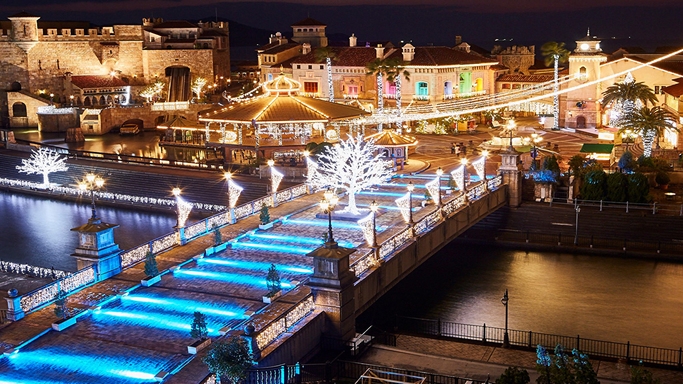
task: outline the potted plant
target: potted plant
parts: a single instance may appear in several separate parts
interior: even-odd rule
[[[192,344],[187,347],[188,353],[192,354],[196,354],[200,351],[206,347],[211,344],[211,340],[208,336],[208,332],[205,315],[198,311],[194,311],[194,318],[191,327],[190,335],[197,340]]]
[[[433,203],[433,200],[431,195],[425,188],[424,199],[421,203],[421,206],[424,207]]]
[[[275,265],[271,264],[267,274],[266,281],[268,292],[263,298],[263,303],[270,303],[281,295],[281,284],[280,277]]]
[[[655,178],[655,182],[659,185],[660,189],[665,190],[669,189],[668,188],[668,184],[670,183],[670,177],[667,172],[662,171],[658,171],[656,174]]]
[[[59,319],[52,324],[52,328],[57,331],[61,331],[76,323],[76,316],[69,318],[69,311],[67,305],[67,297],[65,293],[60,290],[57,295],[55,303],[54,312]]]
[[[269,212],[269,208],[266,204],[261,207],[259,218],[260,220],[259,229],[264,230],[265,230],[269,229],[273,227],[273,223],[271,221]]]
[[[150,286],[160,281],[161,279],[161,275],[159,275],[158,267],[156,257],[153,252],[150,251],[146,254],[144,266],[144,271],[147,278],[140,281],[142,286]]]
[[[214,231],[214,245],[216,245],[216,246],[222,243],[222,235],[219,228],[215,228]]]

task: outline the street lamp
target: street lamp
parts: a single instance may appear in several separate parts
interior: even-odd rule
[[[334,240],[333,235],[332,227],[331,223],[332,213],[338,201],[338,198],[331,187],[324,193],[324,198],[320,202],[320,206],[324,213],[328,214],[328,235],[327,240],[324,245],[327,248],[337,248],[337,242]]]
[[[488,150],[484,150],[482,151],[483,161],[483,175],[484,189],[487,190],[488,190],[487,180],[486,175],[486,161],[489,154],[489,152]]]
[[[54,93],[50,93],[50,102],[52,106],[53,103]]]
[[[227,199],[229,214],[229,221],[232,225],[235,222],[234,217],[234,208],[236,201],[231,201],[232,193],[233,193],[231,189],[231,182],[232,174],[229,172],[225,172],[224,175],[225,178],[228,186]]]
[[[508,294],[508,290],[506,289],[505,293],[500,302],[504,305],[505,309],[505,328],[504,332],[503,347],[507,349],[510,345],[508,330],[508,305],[509,299]]]
[[[372,227],[373,233],[372,244],[372,248],[375,249],[377,248],[377,242],[376,221],[376,214],[378,210],[379,206],[375,200],[373,200],[370,205],[369,207],[372,212]]]
[[[437,191],[438,199],[437,203],[438,207],[441,207],[442,205],[441,188],[441,177],[443,174],[443,169],[440,167],[438,167],[436,171],[438,182],[438,187]]]
[[[513,132],[516,127],[516,124],[513,118],[507,121],[506,129],[508,130],[509,134],[509,151],[513,151],[514,147],[513,146]]]
[[[411,180],[407,185],[407,189],[409,193],[409,203],[408,207],[409,215],[409,220],[408,224],[411,226],[415,223],[413,222],[412,209],[412,194],[414,189],[414,185]]]
[[[578,245],[578,232],[580,207],[578,204],[575,209],[576,214],[575,217],[575,232],[574,245]]]
[[[463,165],[463,184],[462,182],[463,188],[463,194],[466,195],[467,190],[467,186],[466,182],[467,178],[467,166],[468,162],[467,158],[462,158],[461,161],[462,167]]]
[[[83,192],[90,191],[91,198],[92,216],[90,220],[97,220],[96,209],[95,201],[94,196],[95,189],[100,189],[104,186],[105,180],[98,176],[92,173],[88,173],[83,180],[78,183],[79,190]]]
[[[532,146],[531,157],[532,155],[532,166],[534,170],[535,170],[539,168],[536,163],[537,149],[537,144],[540,143],[543,139],[541,136],[536,133],[532,133],[531,136],[524,139],[525,142],[531,144]]]
[[[69,97],[70,99],[70,104],[73,108],[74,96],[74,95],[70,95]]]

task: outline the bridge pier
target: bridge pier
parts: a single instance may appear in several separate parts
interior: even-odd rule
[[[503,184],[508,184],[508,203],[510,207],[516,207],[520,206],[522,199],[522,173],[519,159],[521,155],[511,147],[506,151],[501,153],[502,162],[499,171],[503,178]]]

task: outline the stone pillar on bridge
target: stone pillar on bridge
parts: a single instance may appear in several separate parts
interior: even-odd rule
[[[335,242],[331,247],[328,243],[306,255],[312,257],[314,264],[314,271],[307,284],[311,288],[316,308],[324,311],[328,317],[325,332],[325,336],[346,341],[351,340],[355,335],[355,317],[354,284],[357,278],[350,268],[349,256],[357,249],[338,247]]]
[[[520,154],[511,147],[507,151],[501,152],[502,163],[498,171],[502,174],[503,184],[508,184],[508,194],[509,198],[508,203],[510,207],[517,207],[521,204],[522,196],[522,174],[520,160]]]
[[[96,264],[97,270],[97,282],[117,274],[121,271],[121,266],[119,256],[120,250],[118,245],[114,241],[114,235],[113,230],[118,227],[118,224],[111,224],[102,222],[95,214],[93,209],[93,215],[86,224],[70,230],[77,232],[79,237],[79,244],[72,256],[77,259],[77,269],[80,270],[91,265]]]

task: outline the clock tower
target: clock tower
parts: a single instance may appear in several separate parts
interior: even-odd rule
[[[582,85],[600,78],[601,64],[607,61],[607,55],[602,52],[599,39],[590,36],[589,29],[587,35],[576,41],[576,49],[569,55],[569,76],[571,80],[567,84],[568,88],[580,87],[566,94],[564,113],[565,126],[569,128],[597,128],[600,124],[600,107],[597,101],[601,97],[598,83],[581,87]]]

